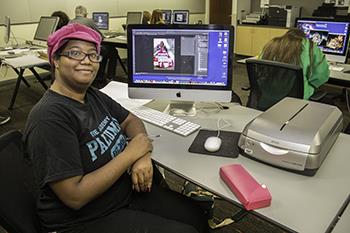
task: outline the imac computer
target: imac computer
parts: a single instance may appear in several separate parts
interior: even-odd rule
[[[38,25],[34,36],[34,41],[33,39],[32,44],[42,46],[46,46],[47,40],[49,35],[55,31],[58,23],[59,21],[59,17],[55,17],[41,16],[40,20]]]
[[[128,64],[129,76],[128,89],[130,98],[153,99],[165,99],[179,101],[169,106],[187,113],[186,115],[195,115],[195,110],[193,101],[230,102],[232,93],[232,68],[233,46],[233,27],[228,25],[171,25],[134,25],[128,28]],[[168,111],[175,113],[177,111]]]
[[[314,18],[300,18],[296,20],[296,27],[304,31],[307,37],[317,44],[320,49],[325,53],[326,57],[329,62],[340,63],[345,63],[349,44],[349,33],[350,21],[342,21],[330,19]]]
[[[4,34],[4,41],[6,45],[8,44],[10,39],[11,33],[11,28],[10,17],[6,16],[5,15],[4,22],[5,29]]]
[[[189,11],[187,10],[173,10],[173,24],[189,24]]]
[[[165,24],[171,24],[172,22],[172,10],[161,10],[162,14],[162,19],[164,20]]]
[[[127,26],[131,24],[140,24],[142,23],[143,13],[141,12],[127,12],[127,15],[126,24],[124,24],[122,25],[124,30],[126,30]]]
[[[92,18],[96,25],[97,25],[98,29],[103,30],[109,30],[109,13],[107,12],[93,12],[92,14]]]

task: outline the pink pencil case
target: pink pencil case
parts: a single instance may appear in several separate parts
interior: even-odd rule
[[[268,190],[265,185],[259,184],[248,172],[244,167],[238,164],[232,164],[230,165],[222,166],[220,169],[220,176],[223,180],[228,186],[242,204],[248,210],[256,209],[265,207],[270,206],[271,202],[271,196]]]

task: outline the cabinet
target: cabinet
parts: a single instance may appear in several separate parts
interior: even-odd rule
[[[259,26],[248,26],[238,25],[236,32],[236,40],[235,53],[241,55],[251,56],[255,56],[259,54],[263,48],[265,44],[275,37],[283,35],[284,33],[288,31],[288,28],[278,28]]]

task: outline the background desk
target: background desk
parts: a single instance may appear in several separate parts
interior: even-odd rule
[[[328,83],[345,87],[350,87],[350,73],[344,73],[344,71],[350,70],[350,65],[348,64],[342,64],[341,66],[345,67],[343,71],[337,71],[331,70],[330,73],[330,77],[328,81]],[[350,230],[349,231],[350,233]]]
[[[266,184],[272,195],[272,203],[270,207],[256,210],[252,213],[277,224],[290,231],[313,233],[325,232],[338,214],[350,192],[349,180],[350,174],[350,159],[349,155],[350,147],[350,135],[341,134],[330,151],[319,170],[314,177],[306,177],[266,165],[241,156],[235,159],[191,153],[187,152],[197,133],[195,133],[187,137],[180,136],[150,124],[145,123],[147,129],[150,134],[158,134],[162,136],[153,141],[154,149],[152,155],[153,160],[160,165],[181,176],[199,185],[233,203],[239,204],[238,200],[219,177],[219,168],[224,165],[234,163],[242,164],[259,182]],[[185,118],[202,126],[202,128],[217,129],[217,119],[222,118],[230,122],[232,126],[224,129],[241,132],[246,124],[261,112],[230,103],[226,105],[231,109],[223,110],[219,113],[207,113],[199,112],[196,117],[189,117]],[[168,102],[150,102],[146,105],[158,110],[163,110]],[[114,99],[118,100],[118,91],[112,91],[108,94]]]
[[[127,41],[126,37],[124,38],[120,38],[123,36],[116,36],[118,37],[108,38],[104,38],[102,42],[104,44],[110,45],[116,48],[128,49],[127,48]],[[122,67],[122,68],[126,75],[127,74],[128,74],[127,70],[122,60],[118,53],[118,57],[117,58],[119,62]]]
[[[15,102],[16,98],[20,85],[21,81],[25,83],[27,87],[30,87],[29,83],[26,81],[23,75],[25,70],[28,69],[32,72],[35,77],[40,83],[43,87],[45,89],[49,88],[47,86],[41,77],[37,72],[34,67],[38,67],[46,69],[50,69],[50,65],[47,59],[42,59],[33,55],[31,55],[23,54],[23,55],[16,58],[8,59],[4,59],[2,62],[10,66],[17,74],[17,79],[13,94],[9,105],[8,109],[12,109]]]

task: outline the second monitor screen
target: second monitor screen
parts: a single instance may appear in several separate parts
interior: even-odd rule
[[[109,28],[109,16],[108,12],[104,12],[96,13],[96,12],[92,14],[93,16],[93,20],[97,26],[100,30],[108,30]]]

